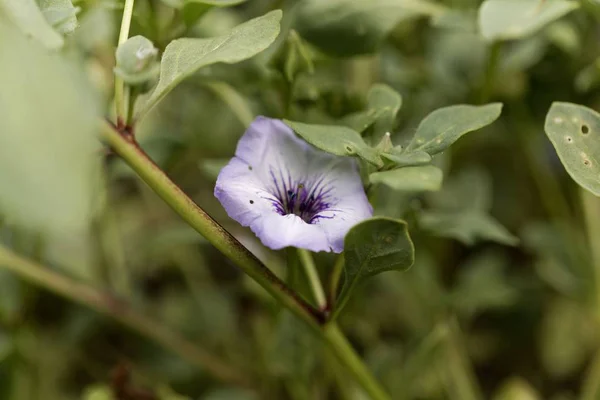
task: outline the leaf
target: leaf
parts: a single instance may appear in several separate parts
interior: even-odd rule
[[[63,46],[64,41],[61,35],[53,29],[51,25],[46,20],[44,15],[34,0],[0,0],[0,15],[4,14],[18,29],[26,35],[32,37],[41,43],[47,48],[52,49],[57,49]],[[0,24],[3,22],[0,19]]]
[[[390,152],[381,154],[381,158],[382,157],[392,162],[395,166],[400,167],[415,166],[428,164],[433,159],[428,153],[421,151],[406,152],[398,151],[393,151],[396,149],[392,149]]]
[[[350,56],[375,52],[378,46],[388,34],[400,21],[420,16],[438,16],[445,12],[445,7],[426,0],[327,0],[305,0],[299,5],[295,27],[302,37],[323,50],[333,55],[342,56]]]
[[[140,119],[144,115],[172,90],[179,83],[203,67],[220,62],[232,64],[249,58],[266,49],[275,39],[279,33],[282,14],[280,10],[276,10],[246,22],[234,28],[227,34],[211,38],[200,39],[190,38],[185,38],[172,41],[167,47],[162,58],[160,76],[157,86],[151,94],[143,99],[138,106],[136,119]]]
[[[73,6],[73,5],[71,0],[38,0],[39,6],[46,20],[61,34],[70,34],[78,27],[77,14],[81,8]]]
[[[374,128],[374,136],[377,137],[388,132],[391,132],[394,126],[396,116],[402,105],[402,98],[400,94],[387,85],[383,84],[375,84],[370,89],[367,97],[367,101],[370,109],[376,110],[378,114]]]
[[[366,144],[358,132],[344,126],[324,125],[308,124],[286,120],[283,121],[306,141],[316,147],[329,153],[342,156],[347,156],[356,155],[368,162],[379,167],[383,166],[383,162],[380,157],[378,151],[372,148]]]
[[[112,393],[112,389],[105,385],[96,385],[86,388],[82,396],[83,400],[114,400]]]
[[[492,400],[541,400],[541,397],[536,392],[534,388],[528,382],[521,378],[511,378],[506,381],[494,395]]]
[[[372,109],[367,109],[367,110],[355,112],[347,115],[342,118],[339,122],[341,124],[348,127],[356,132],[361,133],[367,129],[374,124],[379,117],[380,113],[379,111]]]
[[[390,218],[376,217],[362,222],[354,226],[345,237],[344,252],[345,261],[344,280],[337,307],[334,314],[338,314],[348,300],[352,292],[358,283],[374,275],[391,270],[404,271],[411,267],[414,261],[414,246],[409,235],[406,222]]]
[[[579,185],[596,195],[600,197],[600,143],[598,139],[600,134],[600,114],[590,108],[570,103],[554,102],[547,115],[545,123],[545,132],[552,143],[562,163],[569,174]]]
[[[21,34],[8,26],[0,24],[0,98],[0,205],[0,212],[16,222],[36,230],[60,232],[84,230],[88,226],[94,207],[94,198],[99,198],[97,187],[101,165],[100,148],[96,135],[96,130],[101,114],[95,97],[79,72],[57,54],[50,53],[37,42],[29,40]]]
[[[442,170],[432,165],[427,165],[423,166],[416,166],[400,168],[393,170],[372,173],[370,176],[370,182],[375,183],[382,183],[396,190],[413,192],[426,191],[435,191],[440,189],[442,184],[443,174]]]
[[[248,0],[169,0],[169,2],[174,2],[174,6],[177,8],[182,8],[182,16],[184,21],[187,26],[193,26],[198,20],[201,17],[209,10],[214,7],[228,7],[237,5],[243,3]]]
[[[531,35],[542,28],[549,23],[558,19],[579,7],[578,2],[567,0],[548,0],[544,1],[536,0],[485,0],[479,10],[479,26],[482,36],[489,41],[519,39]]]
[[[444,184],[442,190],[428,197],[429,202],[433,208],[448,211],[473,210],[487,211],[491,210],[493,197],[491,176],[484,169],[473,166],[463,169],[451,176]]]
[[[419,220],[422,228],[429,231],[438,236],[456,239],[468,246],[474,245],[477,241],[491,241],[509,246],[514,246],[518,244],[519,239],[511,234],[508,230],[492,217],[476,210],[468,211],[460,212],[428,211],[422,213]]]
[[[425,151],[432,155],[442,152],[466,133],[480,129],[494,122],[500,115],[502,108],[502,103],[492,103],[484,106],[458,105],[438,109],[429,114],[419,125],[416,133],[406,149],[412,151],[416,150]]]

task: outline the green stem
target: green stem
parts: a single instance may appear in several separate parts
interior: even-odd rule
[[[330,311],[334,308],[341,278],[343,271],[345,262],[343,254],[340,254],[337,258],[333,267],[330,277],[328,299],[328,307]]]
[[[115,74],[115,105],[117,121],[124,123],[127,121],[129,112],[128,101],[129,93],[126,94],[125,85],[122,79]],[[125,0],[125,2],[122,19],[118,43],[117,47],[124,43],[128,39],[133,12],[134,2],[136,0]]]
[[[588,244],[591,260],[591,268],[594,278],[595,298],[596,302],[595,304],[597,315],[600,318],[600,200],[588,191],[580,187],[579,194],[583,211],[584,221],[587,236]]]
[[[324,331],[324,335],[327,342],[331,347],[335,355],[339,360],[349,371],[366,392],[370,396],[372,400],[391,400],[387,393],[383,389],[363,363],[338,327],[334,322],[325,326]]]
[[[314,328],[318,328],[324,321],[324,315],[302,299],[287,286],[238,241],[186,195],[146,154],[131,137],[126,138],[119,133],[109,123],[103,123],[103,138],[129,165],[140,177],[149,186],[182,218],[228,258],[237,265],[281,303]]]
[[[501,42],[494,42],[491,46],[489,52],[488,61],[486,69],[483,83],[481,88],[480,97],[480,102],[484,103],[488,102],[493,92],[495,79],[499,61],[500,58]]]
[[[321,310],[325,310],[327,306],[327,302],[323,287],[321,282],[312,256],[310,252],[304,249],[297,249],[299,258],[302,266],[307,277],[315,302],[316,300],[317,307]]]
[[[0,267],[7,269],[30,283],[42,287],[59,295],[86,306],[115,320],[177,354],[191,363],[200,367],[222,381],[245,386],[251,386],[252,382],[243,374],[225,363],[220,359],[168,329],[156,319],[145,316],[132,309],[129,305],[105,292],[57,273],[46,267],[21,257],[7,248],[0,245]]]

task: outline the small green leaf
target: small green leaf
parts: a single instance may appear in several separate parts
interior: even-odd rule
[[[599,138],[600,132],[600,114],[590,108],[570,103],[554,102],[551,107],[546,117],[545,128],[546,133],[556,150],[561,161],[569,174],[577,183],[597,196],[600,196],[600,142]]]
[[[281,10],[276,10],[246,22],[234,28],[227,34],[218,37],[198,39],[192,38],[176,39],[168,45],[162,57],[159,83],[152,93],[144,98],[138,106],[137,115],[138,120],[171,91],[179,83],[203,67],[220,62],[232,64],[249,58],[263,51],[275,40],[279,33],[282,14]]]
[[[420,16],[439,16],[445,12],[445,7],[426,0],[335,0],[304,0],[299,6],[295,28],[305,39],[331,54],[341,56],[349,56],[374,52],[382,41],[395,26],[401,21]]]
[[[344,281],[335,313],[336,316],[346,303],[357,284],[374,275],[390,270],[405,271],[414,263],[414,247],[409,235],[406,222],[390,218],[376,217],[362,222],[354,226],[345,237],[344,252],[345,262]]]
[[[502,103],[492,103],[484,106],[458,105],[438,109],[429,114],[419,125],[417,131],[412,140],[406,148],[411,151],[417,150],[424,151],[432,155],[443,151],[465,134],[482,128],[494,122],[500,115],[502,108]]]
[[[286,43],[285,52],[285,58],[283,67],[284,75],[289,82],[294,82],[299,74],[306,72],[310,74],[314,73],[314,66],[311,55],[299,35],[294,30],[290,30]]]
[[[0,0],[0,15],[4,14],[18,29],[26,35],[32,37],[41,43],[47,48],[52,49],[57,49],[63,46],[64,41],[61,35],[56,31],[52,27],[46,20],[44,15],[34,0]],[[3,23],[0,19],[0,24]]]
[[[71,0],[38,0],[39,6],[45,18],[54,28],[56,30],[63,35],[72,33],[78,26],[77,14],[80,10],[80,8],[73,5]]]
[[[416,166],[428,164],[432,159],[431,154],[421,151],[414,151],[404,152],[400,150],[393,149],[389,152],[380,154],[382,157],[392,162],[395,166],[399,167]]]
[[[438,236],[456,239],[468,246],[473,245],[479,241],[491,241],[509,246],[515,246],[519,243],[519,239],[513,235],[503,226],[496,220],[487,214],[474,210],[470,211],[468,210],[461,212],[429,211],[421,213],[419,222],[422,228]]]
[[[378,116],[376,120],[373,133],[375,137],[377,137],[388,132],[391,132],[394,126],[396,116],[402,105],[402,98],[400,94],[386,84],[377,84],[372,86],[368,93],[367,100],[370,109],[374,109],[378,112]]]
[[[377,151],[366,144],[359,133],[349,128],[341,126],[307,124],[286,120],[283,121],[306,141],[316,147],[332,154],[343,156],[357,156],[379,167],[383,166],[383,162]]]
[[[69,63],[58,54],[49,52],[37,42],[30,40],[11,27],[0,23],[0,103],[0,200],[0,212],[12,220],[34,230],[59,232],[80,231],[87,227],[101,193],[98,189],[101,166],[100,147],[96,132],[101,115],[95,95],[83,77],[78,73],[79,69]]]
[[[577,1],[563,0],[485,0],[479,10],[479,24],[480,30],[484,38],[489,41],[519,39],[532,34],[539,30],[549,23],[558,19],[579,7]]]
[[[440,189],[442,184],[443,174],[442,170],[432,165],[427,165],[423,166],[413,166],[400,168],[393,170],[371,173],[370,180],[373,184],[380,183],[384,184],[396,190],[411,192],[430,191],[436,191]]]
[[[375,123],[379,117],[380,113],[378,110],[371,109],[367,109],[367,110],[355,112],[347,115],[342,118],[339,122],[341,124],[348,127],[356,132],[361,133],[367,129]]]

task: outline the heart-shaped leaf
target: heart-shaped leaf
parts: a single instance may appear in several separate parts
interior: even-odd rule
[[[159,82],[151,94],[141,99],[138,105],[136,118],[139,119],[161,100],[179,83],[203,67],[220,62],[232,64],[249,58],[263,51],[275,40],[279,33],[282,14],[281,10],[275,10],[237,26],[228,33],[217,37],[203,39],[185,38],[172,41],[167,47],[162,57]]]
[[[440,189],[442,184],[443,176],[442,170],[432,165],[427,165],[423,166],[416,166],[399,168],[394,170],[385,171],[372,173],[369,180],[373,183],[381,183],[396,190],[409,192],[432,191],[436,191]]]
[[[432,155],[442,152],[466,133],[480,129],[492,123],[500,116],[502,108],[502,103],[493,103],[483,106],[459,105],[441,108],[430,113],[419,125],[417,131],[412,140],[407,147],[407,150],[412,151],[417,150],[424,151]]]
[[[354,226],[345,237],[344,254],[345,260],[344,281],[333,317],[337,316],[346,303],[358,283],[374,275],[390,270],[405,271],[414,263],[414,246],[409,235],[406,222],[389,218],[378,217],[366,220]]]
[[[479,25],[481,33],[485,39],[489,41],[519,39],[525,37],[534,33],[549,23],[558,19],[579,7],[577,1],[565,0],[485,0],[479,10]]]
[[[545,131],[557,152],[560,159],[569,174],[577,183],[597,196],[600,196],[600,114],[589,108],[574,104],[557,102],[552,104],[545,121]]]
[[[316,147],[329,153],[342,156],[350,156],[355,155],[379,167],[383,166],[383,162],[378,151],[372,148],[366,144],[358,132],[344,126],[306,124],[287,120],[283,121],[306,141]]]

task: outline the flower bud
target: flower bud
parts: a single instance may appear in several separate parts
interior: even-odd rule
[[[158,49],[154,47],[153,43],[145,37],[139,35],[130,38],[125,42],[119,46],[116,52],[116,66],[114,70],[115,74],[122,78],[125,83],[134,86],[144,85],[149,88],[154,82],[158,76],[160,71],[160,64],[158,60]]]

